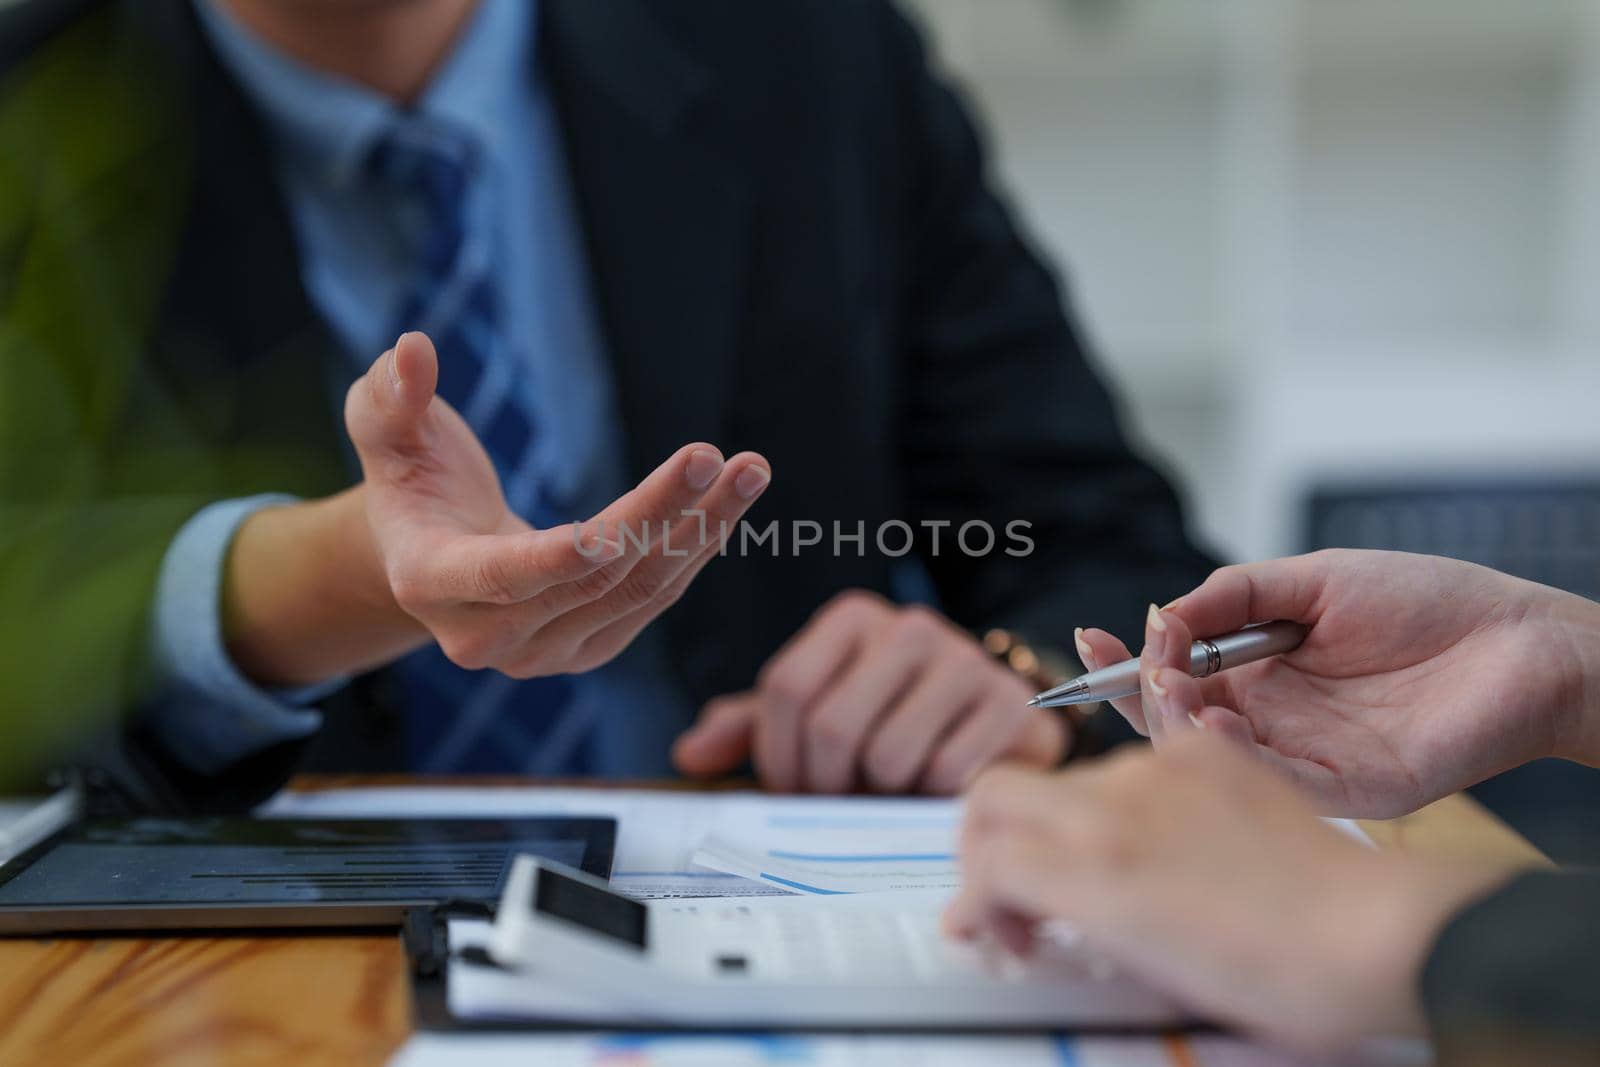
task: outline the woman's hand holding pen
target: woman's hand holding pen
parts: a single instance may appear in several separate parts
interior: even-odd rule
[[[1301,557],[1223,568],[1197,589],[1149,615],[1139,695],[1115,702],[1118,711],[1159,747],[1199,728],[1244,745],[1306,787],[1326,813],[1380,817],[1403,813],[1528,760],[1551,755],[1600,764],[1600,605],[1459,561],[1400,553],[1329,551]],[[1251,663],[1197,681],[1182,667],[1192,635],[1216,635],[1272,619],[1288,619],[1311,627],[1300,649],[1283,656]],[[1091,670],[1129,658],[1127,647],[1105,631],[1087,630],[1079,636],[1079,653]]]

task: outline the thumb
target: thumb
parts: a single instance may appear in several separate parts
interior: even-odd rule
[[[346,397],[345,414],[347,429],[359,453],[371,450],[403,446],[414,440],[419,422],[435,393],[438,379],[438,360],[433,344],[424,333],[410,332],[400,336],[393,348],[383,354],[351,387]]]
[[[672,749],[673,764],[683,773],[692,777],[707,777],[731,771],[750,758],[753,729],[760,699],[752,692],[716,698],[707,704],[697,723],[678,738]]]

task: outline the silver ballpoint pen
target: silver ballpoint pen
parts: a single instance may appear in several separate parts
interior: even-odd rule
[[[1197,678],[1204,678],[1223,670],[1294,650],[1304,639],[1308,628],[1285,620],[1251,626],[1231,634],[1195,641],[1191,647],[1189,674]],[[1085,674],[1039,694],[1027,702],[1030,706],[1050,708],[1106,701],[1140,693],[1139,660],[1135,658]]]

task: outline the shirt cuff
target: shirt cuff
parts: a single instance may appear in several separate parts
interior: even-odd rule
[[[156,589],[152,625],[153,656],[161,698],[148,714],[154,733],[176,759],[198,774],[214,775],[239,760],[273,746],[308,736],[321,728],[322,714],[307,706],[339,690],[349,679],[339,678],[304,689],[271,691],[257,686],[241,673],[227,652],[222,633],[221,586],[227,552],[240,525],[260,509],[296,502],[296,498],[275,493],[218,502],[199,511],[183,526],[165,553]]]

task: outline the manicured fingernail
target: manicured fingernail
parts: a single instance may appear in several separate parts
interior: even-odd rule
[[[764,468],[757,466],[753,466],[745,469],[737,478],[735,482],[735,488],[740,497],[749,501],[763,491],[770,481],[770,473]]]
[[[1189,720],[1196,728],[1203,729],[1205,728],[1204,724],[1200,718],[1196,714],[1191,712],[1188,715]]]
[[[1183,597],[1177,597],[1161,607],[1161,612],[1166,612],[1172,610],[1180,601]]]
[[[1159,697],[1167,696],[1168,690],[1157,682],[1157,671],[1151,671],[1148,676],[1147,680],[1152,692]]]
[[[398,340],[395,346],[389,350],[387,362],[389,375],[392,385],[397,388],[403,384],[398,365]]]
[[[705,450],[697,450],[691,453],[685,468],[685,475],[687,483],[692,490],[701,491],[710,486],[720,472],[723,466],[723,459],[717,453]]]
[[[1083,637],[1084,629],[1077,626],[1074,630],[1074,642],[1081,661],[1084,666],[1092,668],[1092,652]]]
[[[1161,659],[1165,652],[1165,634],[1168,628],[1155,605],[1150,604],[1147,614],[1147,632],[1145,637],[1146,651],[1157,660]]]

